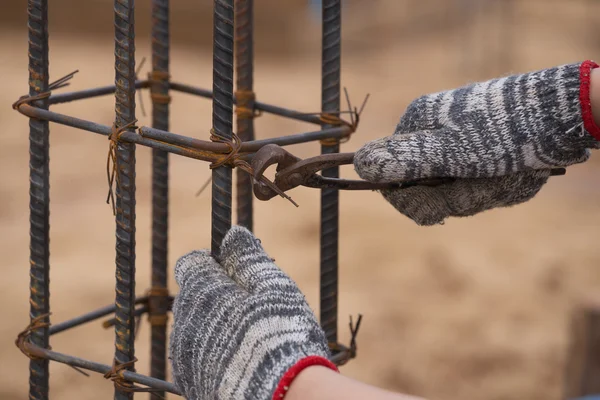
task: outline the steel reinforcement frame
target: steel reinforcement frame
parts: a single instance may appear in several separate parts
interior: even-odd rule
[[[217,253],[220,242],[232,223],[232,170],[237,167],[237,223],[253,229],[253,177],[248,173],[247,162],[257,150],[268,144],[286,145],[319,140],[322,154],[338,153],[340,141],[348,138],[357,126],[340,120],[341,6],[341,0],[322,0],[322,67],[321,114],[308,114],[256,101],[253,89],[253,0],[214,0],[213,73],[213,91],[173,82],[169,73],[169,0],[152,0],[152,70],[146,79],[137,79],[135,57],[134,0],[114,0],[115,85],[59,94],[51,92],[66,86],[74,73],[49,84],[48,0],[28,0],[29,64],[29,93],[14,103],[12,107],[29,118],[30,160],[30,324],[18,336],[16,344],[30,360],[30,399],[45,399],[49,398],[49,360],[65,363],[79,370],[96,371],[114,382],[116,399],[132,399],[135,392],[149,392],[152,399],[164,398],[166,392],[181,394],[173,384],[166,381],[166,330],[172,298],[167,289],[169,202],[169,153],[210,162],[212,170],[212,251]],[[116,225],[116,296],[113,304],[61,323],[50,325],[49,184],[49,122],[61,124],[109,137],[109,151],[107,172]],[[330,343],[334,363],[343,364],[356,355],[355,333],[358,327],[351,324],[352,340],[348,347],[337,343],[339,190],[332,188],[322,188],[321,196],[320,320]],[[136,192],[135,155],[136,145],[152,147],[152,271],[151,286],[143,297],[135,297],[136,247]],[[52,335],[112,314],[113,318],[103,324],[115,327],[115,345],[113,365],[106,365],[51,350],[48,339]],[[210,142],[169,133],[169,91],[181,92],[212,99],[213,113]],[[116,115],[112,127],[49,111],[49,105],[114,94]],[[255,140],[253,118],[263,112],[320,125],[319,130],[264,140]],[[134,343],[137,318],[148,313],[151,330],[151,376],[136,373]],[[152,127],[136,127],[136,91],[150,89],[152,104]],[[333,178],[339,177],[338,166],[323,170],[323,176]],[[237,136],[233,131],[233,115],[236,114]],[[234,66],[237,78],[234,92]]]

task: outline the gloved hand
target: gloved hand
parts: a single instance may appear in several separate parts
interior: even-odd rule
[[[418,186],[405,189],[385,190],[381,193],[394,207],[420,225],[431,225],[441,223],[449,216],[469,216],[493,208],[510,206],[524,202],[535,196],[550,176],[550,168],[567,166],[586,161],[589,157],[589,149],[599,147],[600,129],[593,121],[589,97],[591,69],[598,67],[595,63],[588,61],[474,84],[453,90],[424,96],[412,102],[402,117],[394,135],[368,143],[356,153],[354,165],[357,172],[363,179],[374,182],[389,182],[438,177],[460,178],[452,183],[431,187]]]
[[[230,400],[242,399],[256,400],[281,398],[296,375],[304,368],[311,365],[322,365],[338,371],[329,360],[330,355],[326,338],[314,315],[296,284],[278,268],[264,251],[259,241],[244,227],[233,227],[224,238],[218,259],[214,259],[208,251],[194,251],[179,259],[175,268],[175,277],[180,290],[173,303],[174,326],[170,341],[170,351],[175,384],[189,400],[201,399]]]

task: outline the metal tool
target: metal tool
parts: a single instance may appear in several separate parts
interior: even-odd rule
[[[281,147],[274,144],[270,144],[261,148],[253,157],[251,162],[255,180],[253,186],[255,196],[261,200],[268,200],[280,194],[259,180],[270,166],[277,165],[274,183],[281,191],[285,192],[300,186],[315,188],[333,188],[341,190],[369,190],[402,189],[414,186],[436,186],[452,182],[457,178],[431,178],[411,181],[397,182],[383,182],[379,183],[357,180],[324,177],[318,174],[322,170],[336,166],[353,164],[355,153],[344,153],[326,154],[304,159],[298,158]],[[551,176],[564,175],[567,171],[563,168],[556,168],[552,170]]]

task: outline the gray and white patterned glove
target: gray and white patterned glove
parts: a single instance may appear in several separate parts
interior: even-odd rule
[[[590,72],[598,65],[589,61],[469,85],[458,89],[424,96],[412,102],[402,117],[394,135],[367,143],[355,155],[355,169],[362,178],[374,182],[392,182],[434,177],[448,177],[459,178],[455,182],[435,187],[413,187],[406,189],[381,191],[385,198],[397,209],[420,225],[431,225],[440,223],[450,216],[470,216],[489,209],[519,204],[535,196],[550,176],[550,168],[567,166],[586,161],[589,157],[589,149],[599,147],[600,129],[593,121],[589,96]]]
[[[233,227],[224,238],[217,262],[208,251],[194,251],[180,258],[175,266],[175,277],[180,289],[173,306],[174,323],[170,343],[170,355],[175,383],[187,399],[220,400],[252,399],[256,400],[281,398],[296,375],[304,368],[311,365],[321,365],[338,370],[329,360],[330,355],[326,338],[304,296],[294,282],[274,264],[253,234],[243,227]]]

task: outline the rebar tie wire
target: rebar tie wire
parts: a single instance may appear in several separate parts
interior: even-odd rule
[[[336,114],[322,112],[317,114],[322,124],[337,126],[346,126],[350,128],[350,131],[348,135],[340,139],[331,138],[319,140],[323,146],[333,146],[339,144],[345,143],[349,141],[350,137],[358,128],[360,117],[371,94],[366,95],[360,108],[360,109],[352,106],[347,89],[344,87],[345,95],[348,107],[348,110],[344,112],[341,111]],[[343,120],[338,116],[342,113],[346,113],[350,115],[351,120],[350,122]]]
[[[333,342],[328,344],[329,349],[333,352],[342,353],[342,357],[338,360],[339,364],[337,365],[341,366],[347,363],[351,359],[356,357],[356,353],[357,349],[356,339],[361,323],[363,315],[359,314],[355,325],[353,322],[352,316],[350,316],[349,327],[351,335],[350,346],[346,347],[338,342]]]
[[[236,104],[235,113],[239,119],[253,119],[262,115],[262,111],[255,109],[254,105],[256,97],[255,92],[251,90],[237,90],[234,94],[236,100]]]
[[[211,128],[210,133],[210,140],[214,142],[226,144],[229,148],[229,152],[222,159],[214,161],[210,164],[209,168],[212,169],[225,165],[229,165],[233,168],[238,168],[249,174],[254,179],[256,179],[253,168],[251,166],[248,162],[242,159],[239,153],[242,147],[242,141],[236,133],[232,132],[232,136],[231,139],[227,139]],[[288,200],[297,207],[299,206],[294,200],[278,187],[270,180],[264,176],[260,176],[258,180],[270,188],[281,197]],[[196,197],[204,191],[212,179],[211,176],[204,185],[199,190],[196,194]]]
[[[55,90],[71,85],[68,81],[72,79],[75,74],[79,72],[79,70],[75,70],[53,82],[48,85],[48,90],[33,96],[27,95],[22,96],[16,101],[12,104],[12,108],[18,111],[19,107],[24,104],[31,105],[32,102],[45,99],[50,97],[53,90]]]
[[[170,78],[170,74],[167,72],[158,70],[154,70],[148,73],[148,82],[150,82],[150,87],[152,87],[152,84],[159,83],[169,82]],[[168,95],[157,93],[151,90],[150,96],[153,102],[161,104],[170,104],[172,99],[170,95]]]
[[[32,355],[27,348],[27,343],[30,335],[36,330],[46,328],[50,326],[50,323],[44,320],[52,314],[50,313],[46,313],[32,319],[25,329],[18,334],[15,344],[25,356],[32,360],[41,360],[42,358]]]
[[[144,387],[138,386],[133,383],[125,378],[123,374],[124,370],[130,367],[134,368],[134,364],[139,360],[135,357],[131,360],[121,364],[115,359],[113,361],[112,369],[102,376],[106,379],[111,380],[116,388],[124,392],[134,393],[137,392],[160,392],[164,390],[162,389],[152,388],[148,387]]]
[[[169,298],[169,292],[168,288],[164,287],[152,287],[146,291],[146,295],[148,298],[147,302],[148,306],[148,320],[151,326],[166,326],[168,320],[167,309],[164,313],[158,314],[154,313],[157,311],[153,299],[160,298]]]
[[[130,130],[136,130],[139,135],[144,136],[140,127],[135,126],[137,119],[123,126],[118,128],[114,123],[109,138],[110,143],[107,158],[107,180],[109,188],[106,203],[111,205],[113,213],[116,216],[116,206],[114,196],[114,185],[120,185],[118,173],[118,158],[116,154],[117,147],[123,133]],[[238,136],[232,132],[232,139],[227,139],[211,129],[211,141],[225,144],[230,148],[228,153],[217,153],[209,150],[203,151],[210,153],[215,158],[210,165],[210,169],[225,165],[235,168],[239,168],[249,174],[255,179],[254,172],[249,163],[241,158],[240,151],[242,147],[242,142]],[[338,126],[346,126],[350,129],[348,135],[340,139],[322,139],[321,143],[327,145],[346,142],[357,129],[360,117],[370,95],[366,96],[360,109],[352,108],[346,91],[349,109],[336,114],[320,112],[298,114],[305,116],[318,116],[320,123]],[[76,70],[50,84],[47,91],[34,96],[28,95],[22,96],[11,106],[19,112],[19,107],[24,104],[32,105],[34,101],[42,100],[50,97],[52,91],[68,86],[69,82],[79,70]],[[243,118],[254,118],[261,115],[261,112],[254,109],[255,94],[251,91],[237,91],[235,96],[241,96],[235,100],[240,102],[235,112]],[[260,176],[259,180],[269,187],[280,196],[286,199],[296,206],[299,206],[293,200],[266,177]],[[170,75],[162,71],[151,71],[148,75],[150,83],[169,80]],[[182,148],[191,152],[197,152],[198,149],[175,145],[161,140],[151,139],[156,142]],[[154,93],[157,97],[158,102],[169,103],[172,97]],[[343,113],[350,114],[351,122],[344,120],[338,116]],[[198,191],[197,195],[201,193],[207,186],[207,183]]]
[[[27,357],[32,360],[42,360],[45,358],[34,356],[28,349],[28,344],[30,335],[36,330],[50,327],[51,323],[44,320],[49,317],[52,313],[46,313],[32,319],[25,329],[18,334],[15,344],[23,354]],[[79,368],[75,366],[66,364],[67,365],[88,378],[90,375],[86,372]],[[51,346],[48,346],[47,349],[52,350]]]
[[[107,204],[111,204],[113,212],[113,215],[116,215],[116,210],[113,187],[116,179],[116,184],[120,189],[120,180],[118,172],[119,164],[117,153],[118,144],[119,144],[122,133],[130,129],[135,130],[138,128],[135,124],[137,119],[128,123],[121,127],[117,127],[116,123],[113,124],[111,133],[108,137],[109,145],[106,168],[108,185],[108,193],[106,201]]]

